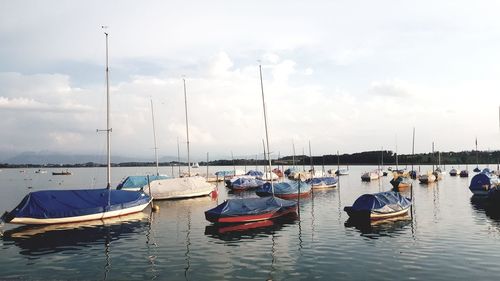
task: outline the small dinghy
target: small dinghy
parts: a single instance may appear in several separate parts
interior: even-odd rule
[[[241,177],[232,182],[231,186],[229,188],[235,191],[241,191],[248,190],[256,188],[263,186],[266,182],[265,181],[254,178]]]
[[[411,199],[404,197],[400,193],[391,191],[372,194],[364,194],[357,199],[352,206],[348,206],[344,207],[344,212],[345,210],[352,219],[366,219],[375,220],[389,218],[404,215],[407,213],[411,205]]]
[[[338,180],[337,178],[333,177],[317,177],[319,178],[314,178],[307,181],[310,185],[311,184],[313,189],[319,189],[334,188],[337,186]]]
[[[285,199],[292,199],[304,197],[309,196],[311,192],[312,188],[311,184],[299,180],[297,181],[291,181],[274,183],[274,196]],[[273,196],[272,187],[270,183],[265,183],[264,185],[256,190],[256,194],[261,197]]]
[[[205,212],[205,216],[206,220],[216,223],[241,223],[265,220],[276,218],[292,213],[296,213],[297,209],[297,203],[293,201],[289,201],[274,197],[265,197],[263,198],[253,198],[231,199],[224,202],[216,207]]]

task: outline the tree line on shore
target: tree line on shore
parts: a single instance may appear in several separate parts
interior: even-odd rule
[[[385,165],[387,166],[396,164],[396,155],[393,151],[388,150],[384,151],[369,151],[350,154],[343,154],[337,155],[331,154],[320,156],[314,156],[310,157],[306,155],[287,156],[276,159],[272,159],[273,164],[278,165],[292,165],[295,159],[295,165],[367,165]],[[500,151],[464,151],[460,152],[446,152],[422,153],[413,155],[409,154],[402,154],[397,156],[399,165],[427,165],[438,164],[438,159],[440,159],[441,165],[457,165],[474,164],[478,163],[483,164],[496,164],[500,162]],[[243,159],[224,159],[209,161],[207,165],[214,166],[246,166],[265,165],[269,162],[263,159]],[[42,166],[44,167],[102,167],[107,165],[100,163],[88,162],[77,164],[48,164]],[[153,162],[124,162],[122,163],[113,163],[112,166],[119,167],[152,166],[156,164]],[[18,164],[0,163],[0,168],[37,168],[41,165],[29,164]],[[185,162],[172,161],[159,163],[160,166],[186,166]],[[198,162],[202,166],[206,166],[207,162]]]

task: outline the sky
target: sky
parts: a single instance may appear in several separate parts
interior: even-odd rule
[[[103,154],[106,146],[105,134],[95,132],[106,127],[105,64],[105,37],[101,26],[108,26],[109,40],[111,137],[112,155],[154,158],[151,101],[153,102],[159,156],[176,156],[179,141],[182,158],[186,157],[186,136],[183,77],[186,81],[191,158],[200,161],[209,153],[211,159],[262,156],[262,141],[265,135],[259,72],[259,62],[262,67],[272,157],[287,155],[309,153],[309,141],[314,155],[349,153],[384,149],[406,154],[412,151],[412,131],[415,126],[415,153],[430,152],[434,141],[436,151],[461,151],[474,149],[476,136],[479,150],[500,149],[499,115],[500,93],[500,2],[496,1],[348,1],[90,1],[0,1],[0,155],[8,156],[27,151],[44,151],[75,154]]]

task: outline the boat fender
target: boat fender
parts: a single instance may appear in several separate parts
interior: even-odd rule
[[[152,208],[153,212],[158,212],[160,208],[158,205],[153,205]]]

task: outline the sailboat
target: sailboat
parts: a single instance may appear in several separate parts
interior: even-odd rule
[[[141,191],[135,192],[116,190],[111,190],[111,179],[110,136],[111,130],[110,125],[109,102],[110,98],[109,93],[108,41],[108,33],[105,32],[106,38],[106,83],[107,105],[107,129],[105,131],[107,135],[107,187],[102,189],[55,190],[47,190],[32,192],[25,196],[21,203],[14,208],[11,212],[7,212],[2,216],[2,220],[9,223],[22,224],[45,224],[70,223],[115,217],[133,213],[140,212],[150,204],[151,197]]]
[[[186,133],[187,139],[187,151],[188,161],[187,165],[188,171],[187,176],[178,178],[172,178],[156,180],[151,182],[145,191],[152,196],[155,200],[176,199],[190,198],[210,195],[215,190],[215,186],[207,182],[205,178],[200,176],[191,176],[190,150],[188,116],[186,85],[185,79],[183,79],[185,106]]]
[[[274,196],[274,182],[270,181],[269,185],[272,193],[270,197],[253,198],[229,199],[216,207],[205,212],[205,216],[206,220],[216,223],[244,223],[272,219],[289,214],[296,214],[298,206],[297,202],[280,199]],[[262,68],[259,64],[259,69],[265,126],[268,158],[267,156],[269,172],[271,170],[271,162],[268,130],[266,108],[262,76]]]

